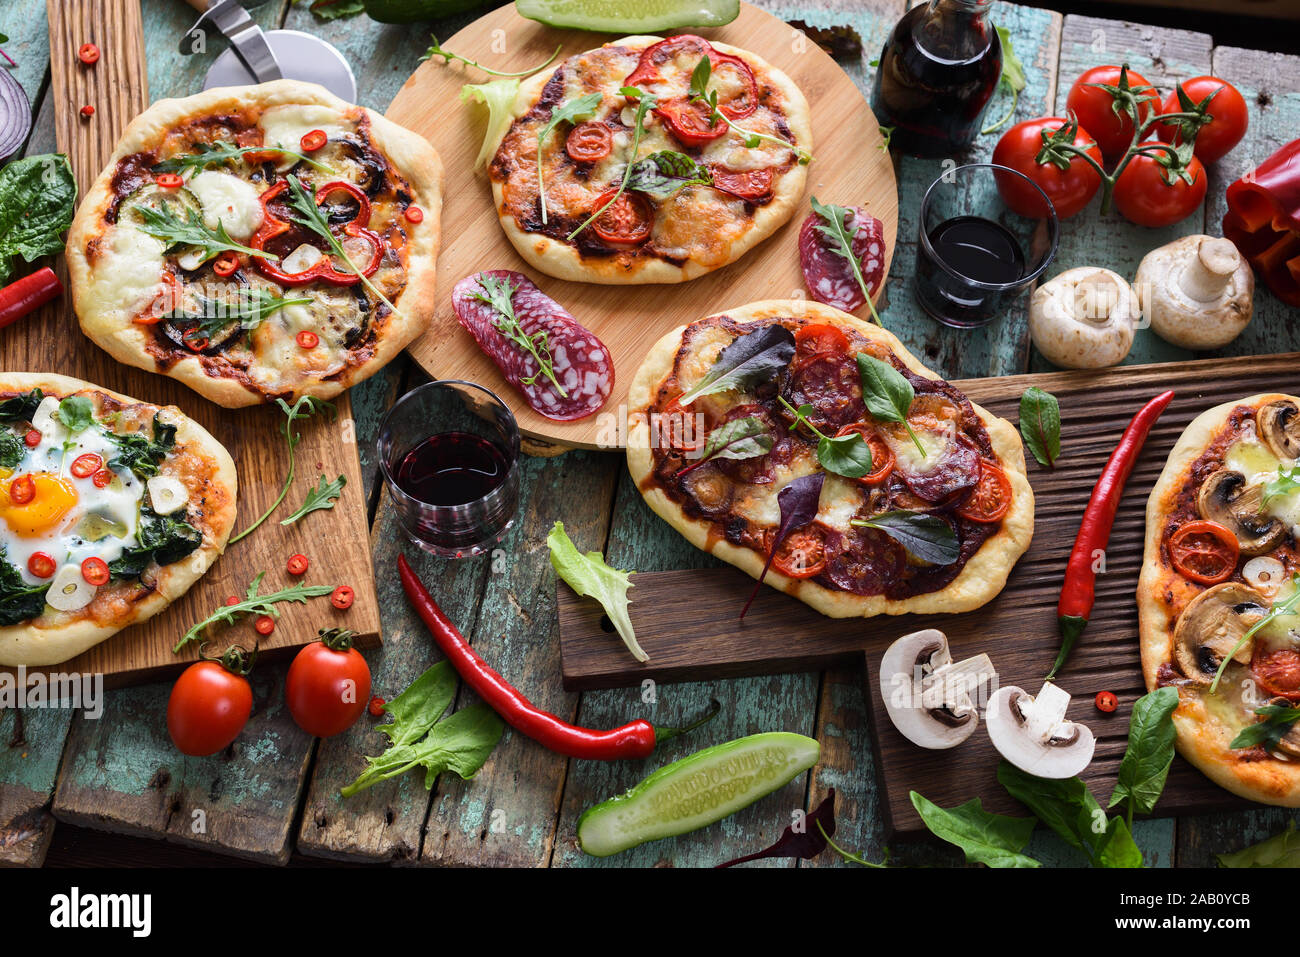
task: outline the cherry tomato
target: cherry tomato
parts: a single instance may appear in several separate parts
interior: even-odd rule
[[[299,346],[305,349],[311,349],[316,347],[319,342],[319,338],[317,334],[309,330],[304,330],[297,333],[296,340]]]
[[[795,335],[796,361],[809,359],[819,355],[838,356],[847,353],[849,349],[849,342],[845,334],[836,326],[825,323],[810,323],[800,326]]]
[[[658,437],[658,445],[679,452],[693,452],[701,449],[710,425],[708,418],[704,413],[694,408],[683,408],[678,401],[680,394],[667,402],[659,412],[655,414],[652,426]]]
[[[1194,154],[1203,163],[1212,163],[1223,157],[1239,143],[1247,131],[1249,121],[1247,104],[1239,91],[1222,79],[1209,76],[1197,76],[1179,84],[1190,99],[1198,104],[1212,95],[1206,109],[1212,120],[1198,130],[1194,142]],[[1160,140],[1171,144],[1180,141],[1180,127],[1176,123],[1159,123],[1155,129]],[[1160,114],[1183,113],[1176,90],[1165,99]]]
[[[93,43],[88,42],[82,44],[78,50],[78,58],[85,64],[92,65],[100,59],[101,54],[99,48]]]
[[[710,107],[700,102],[681,97],[660,104],[654,111],[665,123],[672,135],[684,145],[692,147],[703,147],[726,134],[729,127],[721,120],[714,122]]]
[[[417,224],[423,221],[424,215],[420,207],[412,205],[407,207],[403,215],[410,223]]]
[[[238,270],[240,263],[238,255],[232,251],[225,251],[214,260],[213,267],[215,274],[221,277],[228,277]]]
[[[24,439],[25,444],[30,448],[36,447],[42,441],[42,435],[38,430],[32,429],[25,434]]]
[[[1118,699],[1113,693],[1106,691],[1102,691],[1097,694],[1095,698],[1095,705],[1099,711],[1106,713],[1112,713],[1118,708]]]
[[[75,458],[70,467],[71,474],[78,478],[87,478],[93,475],[103,467],[104,462],[101,456],[95,453],[86,453]]]
[[[867,444],[871,457],[872,472],[855,480],[862,485],[877,485],[884,481],[892,472],[895,466],[895,457],[891,448],[874,428],[862,423],[845,425],[837,432],[836,437],[857,433],[862,435]]]
[[[1005,132],[996,145],[991,161],[995,164],[1008,167],[1026,176],[1049,197],[1059,218],[1064,219],[1073,216],[1087,206],[1101,185],[1100,175],[1082,157],[1072,157],[1068,169],[1062,170],[1053,163],[1038,164],[1035,159],[1043,146],[1042,131],[1053,133],[1066,125],[1068,121],[1059,117],[1045,117],[1021,122]],[[1020,215],[1035,218],[1046,218],[1039,194],[1018,177],[995,170],[995,178],[999,194],[1008,207]],[[1094,145],[1088,148],[1093,139],[1081,125],[1076,131],[1071,144],[1087,150],[1088,155],[1101,164],[1103,159],[1101,150]]]
[[[386,703],[385,699],[376,695],[371,698],[368,708],[370,714],[374,717],[381,717],[385,714],[384,707]]]
[[[801,529],[788,533],[779,545],[772,559],[772,567],[786,577],[796,579],[807,579],[821,573],[826,568],[825,536],[823,531],[814,524]]]
[[[107,469],[101,469],[92,476],[92,482],[96,488],[105,488],[110,484],[113,478],[113,473]]]
[[[354,601],[355,595],[354,591],[350,586],[340,585],[335,588],[331,594],[331,604],[338,609],[346,609],[351,607]]]
[[[1240,553],[1239,543],[1232,531],[1217,522],[1198,520],[1180,526],[1168,540],[1167,548],[1171,563],[1177,572],[1192,581],[1208,585],[1217,584],[1230,578],[1235,570]]]
[[[91,557],[84,560],[81,564],[81,573],[84,580],[94,586],[100,586],[109,582],[110,574],[107,564],[101,559],[97,557]]]
[[[300,148],[305,153],[313,152],[323,147],[327,141],[327,135],[323,130],[317,129],[313,129],[303,135],[300,140]]]
[[[1131,144],[1134,136],[1133,122],[1126,112],[1116,113],[1113,107],[1115,102],[1110,93],[1090,84],[1118,85],[1121,67],[1113,65],[1103,65],[1088,70],[1075,81],[1067,97],[1067,110],[1074,113],[1081,127],[1089,131],[1108,161],[1123,155]],[[1144,122],[1155,113],[1157,99],[1152,85],[1141,75],[1130,69],[1127,73],[1128,85],[1141,96],[1144,92],[1153,99],[1140,105],[1139,114]]]
[[[606,242],[618,244],[639,244],[649,238],[653,221],[653,211],[648,200],[640,194],[623,192],[593,223],[593,227],[599,237]],[[593,210],[602,208],[614,196],[615,190],[610,189],[601,195],[593,206]]]
[[[611,153],[613,146],[612,134],[604,122],[588,121],[575,126],[567,136],[565,147],[570,158],[579,163],[593,163],[605,158]]]
[[[257,632],[263,636],[271,634],[275,628],[275,622],[274,618],[268,615],[262,615],[257,618],[254,623],[254,627]]]
[[[246,724],[252,710],[253,698],[248,680],[241,675],[230,672],[218,662],[205,660],[193,664],[183,672],[171,691],[167,709],[167,722],[169,733],[177,749],[188,756],[207,756],[219,752],[232,743]]]
[[[179,174],[167,172],[163,173],[157,175],[156,180],[157,185],[163,188],[170,189],[177,188],[183,185],[184,181]]]
[[[351,632],[335,629],[322,632],[322,639],[306,645],[295,657],[287,674],[285,691],[288,708],[296,723],[306,732],[317,737],[330,737],[350,728],[367,708],[371,690],[371,675],[367,664],[359,652],[351,646]]]
[[[1011,483],[1005,472],[996,464],[982,459],[980,465],[980,475],[976,485],[962,505],[956,509],[957,514],[968,520],[980,523],[992,523],[1001,520],[1007,512],[1011,503],[1012,491]]]
[[[1251,670],[1259,685],[1270,694],[1287,698],[1293,701],[1300,700],[1300,650],[1284,646],[1272,647],[1265,642],[1257,642],[1251,661]]]
[[[759,200],[772,192],[773,168],[767,167],[745,171],[732,171],[719,167],[711,169],[714,188],[747,201]]]
[[[9,496],[12,503],[16,505],[25,505],[31,502],[35,496],[35,483],[33,478],[30,474],[20,476],[11,481],[9,488]]]
[[[57,569],[57,562],[47,552],[37,551],[30,556],[27,564],[28,570],[32,575],[42,579],[51,577]]]
[[[309,559],[304,555],[299,553],[291,556],[287,562],[287,569],[290,574],[297,576],[305,574],[309,566]]]
[[[1114,189],[1114,204],[1118,212],[1132,223],[1149,227],[1164,227],[1181,221],[1198,209],[1205,197],[1207,189],[1207,178],[1203,164],[1193,155],[1186,170],[1194,181],[1190,184],[1180,177],[1176,178],[1173,185],[1166,184],[1163,177],[1165,171],[1156,160],[1144,154],[1134,157],[1121,174]]]

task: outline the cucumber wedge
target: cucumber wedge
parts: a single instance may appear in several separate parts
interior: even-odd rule
[[[634,4],[624,0],[516,0],[516,10],[522,16],[553,27],[622,34],[634,34],[690,27],[708,27],[725,25],[736,19],[739,13],[739,0],[642,0]]]
[[[659,769],[623,795],[604,802],[584,812],[578,824],[578,841],[584,853],[599,857],[609,856],[653,840],[688,833],[723,819],[781,787],[816,763],[821,749],[817,740],[794,733],[773,732],[752,735],[703,750]]]

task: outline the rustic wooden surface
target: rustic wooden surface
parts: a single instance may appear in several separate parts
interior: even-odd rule
[[[518,399],[493,362],[458,323],[448,295],[440,296],[430,332],[411,345],[410,354],[431,376],[479,381],[506,398],[526,435],[584,448],[609,448],[617,445],[614,411],[626,404],[627,389],[645,353],[665,332],[699,318],[708,310],[758,300],[806,295],[796,248],[799,228],[809,208],[804,198],[787,224],[735,263],[689,282],[636,288],[560,281],[528,266],[501,230],[486,175],[472,166],[483,139],[486,111],[480,107],[446,113],[464,83],[491,80],[476,69],[434,58],[421,66],[401,90],[386,115],[425,136],[438,148],[446,170],[446,204],[442,229],[449,240],[439,257],[439,275],[448,278],[444,290],[461,277],[491,266],[521,270],[600,338],[614,359],[615,387],[603,414],[574,422],[557,422],[541,416]],[[894,249],[898,210],[894,173],[877,122],[851,80],[825,52],[773,16],[746,3],[734,23],[702,32],[708,37],[754,52],[789,75],[811,102],[837,103],[835,112],[813,110],[813,154],[806,191],[824,201],[862,206],[882,221],[887,244],[886,273]],[[562,43],[561,59],[616,37],[548,28],[519,16],[507,5],[443,42],[445,46],[479,62],[493,62],[510,71],[541,63]]]
[[[543,545],[530,537],[561,518],[582,548],[605,548],[612,564],[648,571],[722,566],[686,544],[643,505],[617,455],[580,452],[527,464],[521,526],[494,556],[455,564],[420,558],[417,567],[444,606],[503,673],[556,712],[599,727],[643,716],[666,723],[702,710],[717,695],[724,712],[693,741],[673,742],[650,762],[615,765],[563,761],[511,733],[472,783],[438,781],[431,796],[414,775],[341,802],[336,790],[383,741],[367,718],[342,737],[310,745],[275,704],[285,668],[269,667],[257,686],[255,723],[228,755],[180,760],[160,736],[166,684],[109,692],[102,726],[63,710],[0,713],[0,863],[36,865],[59,836],[54,817],[196,846],[248,859],[281,862],[288,846],[315,859],[532,866],[709,865],[761,846],[789,823],[792,811],[813,806],[835,787],[841,841],[877,861],[886,850],[885,818],[860,668],[571,694],[560,689],[554,586]],[[1245,141],[1212,172],[1204,225],[1218,232],[1223,186],[1300,130],[1300,58],[1191,45],[1168,29],[1079,18],[1000,2],[995,19],[1009,28],[1030,80],[1016,113],[1022,120],[1059,103],[1084,61],[1108,59],[1088,46],[1100,27],[1111,58],[1171,60],[1180,76],[1213,69],[1240,86],[1250,101],[1252,126]],[[713,828],[596,862],[581,855],[573,840],[581,810],[636,782],[659,763],[741,734],[778,729],[817,735],[822,759],[807,777]],[[885,323],[936,370],[953,379],[1046,369],[1028,345],[1023,302],[982,333],[953,333],[922,317],[908,289],[919,191],[939,173],[938,163],[895,157],[900,193],[899,249],[881,302]],[[377,693],[389,698],[438,657],[395,583],[392,566],[400,541],[375,477],[373,445],[379,416],[397,394],[422,380],[405,362],[351,391],[363,479],[372,518],[370,537],[386,643],[368,654]],[[252,11],[262,25],[308,30],[337,43],[355,67],[363,104],[384,111],[428,47],[424,28],[380,25],[364,18],[320,23],[301,5],[279,0]],[[1260,810],[1137,822],[1136,837],[1151,866],[1212,865],[1214,854],[1237,849],[1278,831],[1295,812]],[[38,118],[27,152],[55,149],[44,0],[6,0],[1,25]],[[841,64],[865,93],[882,40],[903,11],[903,0],[761,0],[770,13],[820,26],[850,24],[865,38],[862,57]],[[194,92],[212,57],[183,58],[175,47],[193,12],[174,0],[143,0],[150,97]],[[1051,272],[1095,261],[1130,268],[1161,234],[1111,220],[1078,229],[1079,243],[1061,254]],[[1260,289],[1253,325],[1221,354],[1276,353],[1300,348],[1294,312]],[[893,862],[923,865],[959,865],[961,853],[928,838],[889,846]],[[1046,863],[1078,866],[1080,857],[1040,827],[1027,850]],[[439,37],[451,36],[474,18],[469,13],[429,25]],[[210,837],[186,831],[197,810],[204,811]],[[985,136],[969,155],[988,157],[996,137]],[[828,853],[798,866],[845,866]],[[111,853],[97,846],[86,863],[112,861]],[[76,858],[75,844],[60,848],[60,861]]]

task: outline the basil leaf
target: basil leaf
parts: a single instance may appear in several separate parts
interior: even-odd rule
[[[79,433],[92,425],[94,421],[93,414],[93,406],[90,400],[84,396],[69,396],[61,400],[56,412],[56,416],[63,425],[73,434]]]
[[[1105,832],[1105,840],[1101,843],[1097,858],[1099,866],[1107,868],[1140,868],[1144,866],[1141,850],[1137,846],[1124,819],[1118,817],[1110,819]]]
[[[1163,790],[1174,755],[1175,729],[1171,717],[1179,702],[1177,687],[1167,686],[1144,695],[1135,702],[1130,720],[1128,744],[1118,772],[1117,783],[1108,805],[1112,808],[1127,799],[1135,812],[1147,814],[1151,813]]]
[[[1284,831],[1272,837],[1234,853],[1216,855],[1220,866],[1227,868],[1291,868],[1300,867],[1300,836],[1294,820],[1288,823]]]
[[[553,108],[550,118],[538,133],[536,157],[539,196],[542,224],[547,224],[548,219],[542,159],[542,152],[545,141],[558,125],[563,122],[573,122],[591,118],[603,99],[601,92],[593,92]]]
[[[1277,705],[1266,705],[1255,710],[1255,714],[1265,719],[1244,728],[1230,743],[1230,749],[1239,749],[1261,745],[1267,750],[1272,751],[1300,718],[1300,708]]]
[[[1023,392],[1020,402],[1020,430],[1026,446],[1041,465],[1052,467],[1060,454],[1060,429],[1061,425],[1059,403],[1054,395],[1038,387],[1030,387]]]
[[[910,800],[928,829],[939,838],[962,849],[967,863],[982,863],[994,868],[1035,868],[1041,866],[1040,862],[1019,852],[1026,846],[1037,823],[1034,818],[1022,818],[1000,815],[984,811],[980,799],[976,798],[951,809],[945,809],[931,802],[915,791],[910,791]]]
[[[17,395],[0,402],[0,421],[9,422],[26,422],[30,423],[37,409],[45,397],[42,389],[36,388],[26,393]]]
[[[427,669],[396,697],[384,705],[384,711],[393,717],[393,722],[379,725],[378,730],[388,736],[391,745],[399,746],[413,743],[427,733],[452,703],[457,685],[457,676],[450,663],[444,660]]]
[[[916,558],[931,564],[944,566],[953,564],[960,557],[960,545],[952,526],[942,518],[928,513],[905,510],[896,510],[876,515],[869,519],[854,519],[849,523],[854,526],[872,528],[882,532],[901,545]]]
[[[848,478],[859,478],[869,474],[872,469],[872,459],[869,447],[861,434],[853,433],[844,436],[836,437],[821,436],[817,448],[817,456],[820,463],[826,470]]]
[[[14,272],[17,257],[29,263],[41,256],[55,254],[64,248],[63,234],[71,224],[76,201],[77,190],[66,155],[61,154],[44,154],[13,161],[0,169],[0,285],[7,284]]]
[[[1081,778],[1059,779],[1044,779],[1026,773],[1004,759],[998,766],[997,777],[1009,793],[1032,811],[1039,820],[1050,828],[1068,844],[1087,855],[1092,865],[1105,867],[1142,867],[1142,856],[1122,818],[1108,818]]]
[[[773,561],[774,556],[790,530],[809,524],[816,517],[821,492],[825,478],[825,472],[816,472],[795,479],[780,490],[777,495],[781,519],[769,553],[751,594],[740,614],[742,620],[757,594]]]
[[[857,357],[864,402],[869,412],[879,420],[893,422],[904,422],[916,395],[911,383],[890,364],[865,353],[859,353]]]
[[[618,570],[608,566],[600,552],[580,553],[565,531],[563,523],[556,521],[546,539],[550,554],[550,561],[557,574],[580,596],[595,598],[603,607],[627,648],[638,661],[648,661],[649,657],[636,639],[628,610],[631,571]]]
[[[710,370],[698,384],[677,400],[683,408],[696,398],[729,390],[744,390],[755,384],[769,380],[788,366],[794,355],[795,349],[793,334],[781,324],[775,323],[742,335],[722,350]]]
[[[709,170],[684,154],[669,150],[661,150],[647,156],[633,164],[627,182],[627,189],[644,193],[660,201],[665,200],[679,190],[689,185],[708,185],[712,183],[712,175]]]

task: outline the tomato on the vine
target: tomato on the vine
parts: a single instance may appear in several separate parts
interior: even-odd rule
[[[1194,142],[1194,154],[1203,163],[1212,163],[1223,157],[1241,141],[1248,128],[1248,109],[1244,98],[1237,89],[1220,78],[1209,76],[1199,76],[1183,81],[1180,85],[1190,103],[1198,105],[1210,98],[1204,109],[1211,119],[1197,131]],[[1180,132],[1182,125],[1176,121],[1171,123],[1161,122],[1155,128],[1159,139],[1167,143],[1175,144],[1181,140]],[[1176,89],[1165,100],[1160,111],[1162,115],[1188,111],[1181,102]]]
[[[1121,66],[1103,65],[1085,71],[1073,84],[1067,98],[1067,110],[1075,115],[1080,126],[1089,131],[1108,161],[1121,157],[1131,144],[1134,136],[1134,124],[1127,112],[1114,110],[1115,100],[1109,91],[1099,88],[1098,84],[1115,87],[1120,85]],[[1139,117],[1144,122],[1155,114],[1157,100],[1153,86],[1141,75],[1130,69],[1127,72],[1127,86],[1139,96],[1152,96],[1152,101],[1143,102],[1139,108]]]
[[[205,660],[197,662],[184,671],[173,686],[167,709],[167,727],[174,744],[184,754],[192,756],[208,756],[223,750],[239,735],[251,714],[253,699],[250,685],[246,675],[252,663],[246,665],[242,649],[232,648],[219,660]]]
[[[1080,156],[1071,157],[1068,168],[1063,170],[1052,162],[1038,163],[1036,158],[1043,146],[1042,132],[1054,133],[1070,124],[1068,119],[1054,116],[1023,121],[1007,130],[998,141],[992,156],[992,163],[1010,168],[1026,176],[1049,197],[1060,220],[1071,217],[1087,206],[1102,184],[1099,173]],[[1023,216],[1040,218],[1045,215],[1038,193],[1018,177],[995,171],[998,191],[1009,208]],[[1078,126],[1070,143],[1084,150],[1100,165],[1103,160],[1102,153],[1085,127]]]
[[[1180,175],[1175,177],[1172,185],[1165,182],[1166,169],[1150,154],[1138,154],[1133,157],[1116,181],[1113,198],[1115,207],[1124,218],[1138,225],[1150,227],[1161,227],[1180,222],[1197,209],[1205,198],[1207,187],[1206,173],[1199,159],[1192,155],[1185,170],[1191,179],[1190,183]],[[1145,146],[1158,141],[1149,141]]]
[[[367,663],[351,643],[354,633],[345,629],[321,629],[319,640],[306,645],[296,656],[289,669],[286,680],[286,702],[296,723],[312,736],[327,737],[338,734],[350,727],[366,709],[370,701],[371,676]]]

